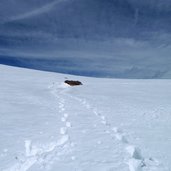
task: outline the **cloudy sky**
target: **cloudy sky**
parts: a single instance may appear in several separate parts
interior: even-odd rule
[[[144,0],[142,1],[132,0],[45,0],[0,0],[0,63],[20,66],[38,69],[54,71],[82,75],[104,77],[127,78],[171,78],[171,0]]]

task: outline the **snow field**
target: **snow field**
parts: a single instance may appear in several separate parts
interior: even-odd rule
[[[72,76],[74,78],[83,81],[83,86],[77,87],[69,87],[63,83],[64,75],[60,74],[50,73],[0,66],[2,73],[2,82],[0,83],[1,93],[0,102],[1,100],[0,127],[1,135],[4,137],[1,142],[0,151],[0,170],[5,171],[52,171],[56,170],[65,171],[116,171],[170,171],[169,158],[170,160],[169,146],[170,142],[169,138],[171,108],[168,102],[171,98],[169,88],[171,84],[169,80],[154,81],[132,80],[113,80],[78,77]],[[18,117],[23,125],[19,125]],[[6,124],[10,121],[10,127]]]

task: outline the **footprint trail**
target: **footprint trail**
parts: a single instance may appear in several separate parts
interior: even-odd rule
[[[162,166],[156,161],[151,159],[146,158],[141,154],[141,150],[128,141],[125,134],[118,128],[117,127],[113,127],[107,119],[106,116],[95,107],[91,105],[90,104],[87,100],[83,98],[76,97],[70,96],[77,101],[88,110],[97,117],[101,123],[102,124],[106,127],[106,133],[109,134],[112,139],[114,138],[119,141],[123,144],[123,149],[125,152],[126,153],[125,156],[129,156],[126,163],[127,163],[129,170],[130,171],[153,171],[153,170],[157,171]]]

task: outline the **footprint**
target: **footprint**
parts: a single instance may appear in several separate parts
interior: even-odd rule
[[[64,135],[65,133],[66,135],[67,129],[66,127],[62,127],[61,129],[60,127],[60,134]]]
[[[71,159],[72,160],[74,161],[76,158],[75,156],[72,156]]]
[[[88,104],[86,104],[87,109],[90,109],[90,105]]]
[[[132,171],[142,171],[142,169],[143,165],[142,160],[138,160],[133,158],[128,161],[129,170]]]
[[[122,132],[119,128],[115,127],[113,127],[112,130],[114,133],[122,133]]]
[[[127,138],[123,135],[119,133],[116,133],[115,136],[116,139],[124,143],[128,143],[128,142]]]
[[[59,141],[58,139],[57,146],[63,145],[69,140],[69,136],[67,135],[66,135],[62,136],[62,137]]]
[[[95,110],[92,112],[97,116],[99,116],[99,113]]]
[[[66,113],[64,113],[64,117],[67,118],[68,118],[68,114]]]
[[[71,127],[71,123],[70,122],[66,122],[66,127],[70,128]]]
[[[64,117],[62,117],[61,120],[62,122],[66,122],[66,118]]]
[[[75,143],[71,142],[70,145],[71,147],[75,147],[77,145]]]
[[[60,111],[64,111],[66,109],[64,108],[60,108]]]
[[[101,123],[105,125],[107,125],[107,122],[104,120],[102,120]]]
[[[105,116],[101,116],[101,119],[104,120],[105,120]]]
[[[25,150],[26,156],[30,156],[31,154],[31,152],[32,148],[31,150],[32,144],[31,140],[25,140]]]
[[[82,100],[82,104],[85,105],[87,103],[86,100]]]
[[[110,131],[109,130],[105,130],[106,135],[107,134],[110,134]]]
[[[128,153],[129,153],[131,157],[137,160],[143,160],[143,158],[141,154],[141,150],[139,148],[129,145],[131,146],[127,146],[126,149]]]
[[[64,104],[63,103],[59,103],[59,108],[63,108],[64,106]]]

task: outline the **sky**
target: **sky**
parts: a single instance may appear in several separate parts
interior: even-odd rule
[[[146,0],[142,1],[130,0],[110,0],[106,1],[102,0],[31,0],[1,0],[0,5],[0,63],[5,64],[50,71],[98,77],[129,78],[171,78],[171,18],[171,0]]]

